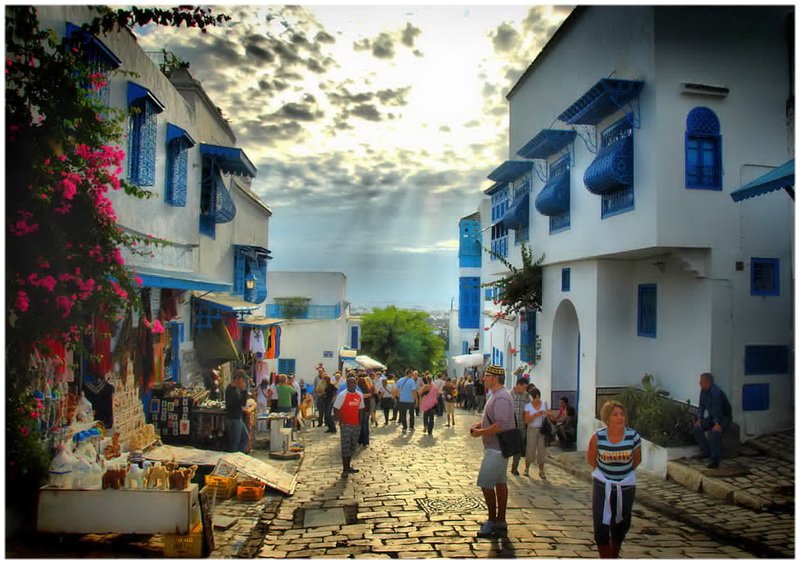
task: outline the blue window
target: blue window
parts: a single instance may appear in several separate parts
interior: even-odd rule
[[[247,301],[254,303],[262,303],[267,297],[267,287],[266,283],[267,273],[267,262],[269,258],[268,251],[260,247],[237,245],[234,252],[234,262],[233,293],[240,295]]]
[[[156,142],[157,134],[157,115],[164,110],[164,105],[147,89],[133,82],[128,82],[128,105],[129,109],[128,130],[128,177],[131,182],[139,186],[153,186],[155,181]]]
[[[473,219],[468,220],[464,219],[459,222],[460,235],[459,246],[459,267],[481,267],[481,244],[480,221]]]
[[[637,332],[639,336],[655,338],[656,334],[657,310],[657,293],[655,284],[642,284],[638,286],[638,304],[637,327]]]
[[[350,348],[355,349],[359,349],[359,326],[351,326],[351,339]]]
[[[705,107],[696,107],[687,114],[685,140],[685,178],[686,188],[699,189],[722,190],[721,140],[719,120],[713,111]]]
[[[561,288],[562,292],[570,292],[571,272],[570,268],[563,268],[561,271]]]
[[[765,411],[769,409],[770,401],[770,385],[767,383],[760,383],[756,384],[745,384],[742,388],[742,407],[743,411]]]
[[[481,306],[480,297],[480,277],[461,277],[459,280],[459,328],[466,329],[476,329],[479,327]]]
[[[492,221],[490,250],[491,250],[490,260],[497,260],[496,256],[508,257],[508,229],[503,225],[499,223],[508,209],[509,205],[508,190],[505,188],[492,195],[491,220]]]
[[[789,373],[789,347],[784,345],[749,345],[745,347],[745,356],[744,371],[745,375],[762,375],[785,374]]]
[[[122,61],[101,40],[68,21],[66,27],[66,34],[71,44],[81,44],[85,52],[88,75],[103,75],[103,81],[84,85],[89,92],[91,97],[101,102],[103,106],[109,107],[110,90],[107,77],[111,71],[121,66]]]
[[[170,351],[171,357],[167,369],[168,369],[169,379],[180,383],[180,345],[184,339],[184,324],[177,322],[168,322],[167,327],[170,338]]]
[[[278,373],[288,375],[292,374],[296,374],[296,359],[278,359]]]
[[[520,344],[520,359],[524,362],[535,362],[536,332],[536,311],[526,311],[520,318],[520,329],[521,333]]]
[[[201,300],[193,299],[192,324],[192,333],[194,337],[199,330],[204,330],[211,329],[214,321],[222,318],[221,310],[219,308],[213,307]]]
[[[167,157],[166,172],[165,199],[168,204],[178,207],[184,207],[186,203],[187,177],[188,149],[195,145],[194,140],[182,129],[168,122],[167,127],[167,136],[166,153]]]
[[[604,131],[601,135],[601,145],[599,154],[606,150],[608,159],[614,159],[617,167],[623,166],[619,163],[626,163],[631,170],[624,171],[624,176],[630,179],[629,183],[601,194],[601,219],[634,209],[633,162],[633,148],[632,144],[633,130],[630,117],[626,117]]]
[[[751,295],[764,296],[777,296],[780,294],[779,271],[779,259],[775,258],[751,258]]]

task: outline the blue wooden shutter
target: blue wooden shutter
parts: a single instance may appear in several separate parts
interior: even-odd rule
[[[481,301],[480,288],[480,277],[461,277],[459,280],[459,327],[463,329],[478,329],[480,321],[480,305]]]
[[[359,326],[351,326],[351,341],[350,348],[355,349],[359,348]]]
[[[245,290],[244,280],[245,276],[245,265],[246,259],[242,249],[235,249],[234,254],[234,266],[233,289],[233,293],[243,295]]]
[[[657,317],[657,290],[655,284],[641,284],[638,288],[638,304],[637,327],[637,332],[639,336],[650,337],[656,337]]]

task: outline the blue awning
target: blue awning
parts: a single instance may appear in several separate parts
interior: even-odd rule
[[[224,281],[213,279],[205,275],[193,272],[181,271],[173,271],[141,267],[135,267],[135,275],[142,279],[142,286],[153,288],[167,288],[188,291],[188,290],[211,291],[230,291],[232,284]]]
[[[576,131],[570,130],[543,129],[520,149],[517,154],[523,158],[532,159],[545,159],[551,155],[559,151],[571,143],[574,139],[576,135]]]
[[[552,177],[547,182],[535,199],[535,207],[542,215],[549,216],[558,215],[569,211],[570,203],[570,176],[569,171]]]
[[[152,104],[155,113],[160,113],[164,111],[165,105],[148,89],[132,81],[128,81],[127,97],[128,107],[142,100],[144,100]]]
[[[488,178],[493,181],[499,183],[507,183],[515,180],[527,173],[532,169],[533,163],[529,161],[510,160],[512,161],[506,161],[489,174]]]
[[[558,119],[569,124],[578,124],[595,125],[607,116],[620,109],[626,104],[638,96],[643,86],[643,81],[637,81],[614,79],[601,79],[574,103],[561,114]]]
[[[236,251],[241,250],[240,249],[252,254],[257,255],[261,254],[265,255],[267,259],[272,259],[271,252],[270,250],[264,247],[252,245],[246,245],[234,244],[233,246]]]
[[[183,129],[171,123],[167,123],[167,145],[171,142],[176,139],[181,139],[185,140],[189,147],[193,147],[196,143],[192,137]]]
[[[731,193],[731,197],[735,203],[745,199],[762,195],[776,190],[785,189],[794,200],[793,188],[795,183],[794,176],[794,159],[791,160],[739,188]]]
[[[632,137],[626,136],[614,143],[601,149],[593,162],[587,167],[584,177],[584,182],[588,191],[598,196],[633,184],[633,144]]]
[[[257,170],[241,148],[237,148],[201,143],[200,148],[201,155],[214,159],[218,167],[226,173],[248,176],[252,178],[256,176]]]
[[[490,188],[484,191],[484,194],[491,196],[500,190],[506,187],[508,183],[504,182],[498,182],[494,184],[493,184]]]
[[[122,65],[122,60],[103,42],[97,37],[92,35],[87,31],[83,31],[82,28],[67,21],[66,26],[66,34],[69,38],[78,40],[85,44],[90,54],[100,59],[104,65],[111,69],[115,69]]]
[[[529,224],[529,218],[530,196],[527,190],[522,196],[517,197],[501,219],[497,224],[504,226],[508,229],[513,229],[517,230],[521,227]]]

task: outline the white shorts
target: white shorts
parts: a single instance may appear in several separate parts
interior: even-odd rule
[[[484,450],[484,456],[480,468],[477,480],[477,485],[482,488],[487,489],[492,489],[498,484],[505,484],[507,481],[507,471],[508,459],[503,457],[501,451],[488,448]]]

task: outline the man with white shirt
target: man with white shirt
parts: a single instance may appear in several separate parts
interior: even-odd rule
[[[433,383],[437,391],[438,400],[437,411],[437,416],[440,417],[444,414],[444,403],[445,405],[443,390],[444,389],[446,373],[444,371],[440,371],[437,376]]]

